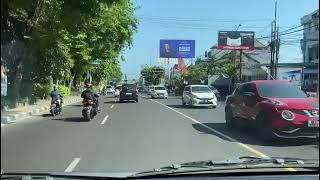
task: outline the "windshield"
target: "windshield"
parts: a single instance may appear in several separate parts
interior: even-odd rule
[[[132,90],[136,90],[136,85],[132,84],[126,84],[122,86],[122,89]]]
[[[177,167],[181,164],[197,161],[223,161],[248,156],[271,158],[281,157],[319,160],[319,0],[1,0],[1,169],[6,172],[30,172],[84,173],[110,174],[133,173],[168,166]],[[240,166],[244,169],[233,169],[223,173],[245,172],[287,171],[305,171],[303,167],[290,167],[293,169],[263,168]],[[300,162],[297,166],[307,166]]]
[[[285,83],[281,84],[279,83],[271,83],[269,84],[262,84],[258,86],[258,89],[261,95],[261,96],[265,97],[276,98],[305,98],[307,97],[305,93],[302,90],[295,86],[291,84]]]
[[[191,87],[191,91],[194,92],[211,92],[211,89],[209,87],[205,86],[193,86],[195,87]]]
[[[166,88],[164,87],[156,87],[153,89],[158,90],[166,90]]]

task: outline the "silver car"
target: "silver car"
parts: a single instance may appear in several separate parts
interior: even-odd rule
[[[215,108],[217,105],[217,99],[213,91],[206,85],[189,85],[184,88],[184,89],[182,97],[182,103],[185,107],[185,105],[194,106],[203,106]]]

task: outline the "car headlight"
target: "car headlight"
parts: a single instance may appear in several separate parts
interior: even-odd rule
[[[281,114],[284,119],[290,121],[291,121],[295,118],[294,113],[288,110],[283,110]]]

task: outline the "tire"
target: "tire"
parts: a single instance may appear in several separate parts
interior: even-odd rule
[[[87,111],[83,112],[84,120],[86,121],[90,121],[91,119],[91,117],[90,110],[85,110]]]
[[[214,109],[218,106],[211,106],[212,109]]]
[[[52,116],[56,116],[55,115],[54,109],[51,109],[50,112]]]
[[[225,116],[226,126],[228,128],[235,128],[235,118],[233,117],[233,113],[231,109],[230,108],[226,108],[225,112]]]
[[[139,101],[140,100],[136,99],[135,102],[138,103]]]
[[[186,106],[186,104],[184,100],[182,98],[182,105],[185,106]]]
[[[121,98],[120,101],[120,103],[123,103],[124,102]]]
[[[257,132],[260,139],[266,142],[270,142],[271,141],[275,138],[272,131],[272,123],[269,119],[271,118],[266,114],[259,114],[257,117],[256,126],[257,124]]]

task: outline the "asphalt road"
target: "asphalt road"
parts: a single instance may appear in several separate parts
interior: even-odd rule
[[[181,97],[172,97],[168,99],[153,100],[141,97],[139,103],[118,103],[116,98],[101,97],[101,112],[90,122],[83,121],[81,114],[81,103],[72,104],[64,107],[62,114],[55,117],[44,115],[30,118],[21,122],[7,125],[1,129],[1,168],[8,172],[121,172],[136,172],[178,163],[201,160],[221,160],[232,159],[242,156],[287,157],[293,157],[313,159],[319,159],[319,143],[314,141],[297,140],[276,142],[271,144],[266,144],[257,139],[253,130],[249,128],[242,130],[229,130],[225,128],[224,117],[224,103],[220,102],[216,109],[196,108],[181,107]]]

